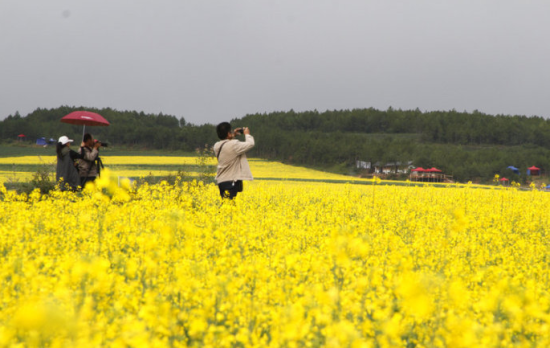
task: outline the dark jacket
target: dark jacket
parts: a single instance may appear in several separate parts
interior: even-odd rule
[[[72,150],[71,150],[66,146],[61,149],[61,156],[58,156],[57,160],[56,179],[57,184],[62,178],[63,184],[59,186],[62,191],[69,189],[75,190],[80,184],[80,177],[74,163],[75,160],[83,157],[80,154]]]

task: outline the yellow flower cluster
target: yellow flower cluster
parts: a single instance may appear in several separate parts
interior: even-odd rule
[[[118,183],[108,171],[81,193],[63,192],[41,195],[36,191],[27,196],[0,189],[0,347],[434,347],[550,347],[549,231],[550,227],[550,196],[538,191],[497,190],[306,183],[249,183],[234,202],[221,203],[217,186],[195,183],[160,184],[136,189],[127,182]]]
[[[117,176],[137,178],[151,176],[174,176],[178,174],[178,169],[167,169],[162,166],[182,166],[185,176],[192,177],[199,177],[202,173],[184,170],[186,165],[196,166],[198,157],[194,156],[108,156],[102,156],[104,165],[112,170]],[[278,162],[252,158],[248,159],[254,177],[258,180],[276,180],[325,181],[347,183],[345,182],[365,184],[373,182],[380,183],[379,177],[368,179],[330,173],[302,167],[289,165]],[[23,156],[21,157],[8,157],[0,158],[0,165],[5,164],[14,165],[14,171],[0,171],[0,183],[12,181],[27,181],[31,179],[34,171],[21,172],[17,170],[18,166],[38,165],[51,163],[55,168],[56,156]],[[390,180],[382,184],[394,184],[412,186],[441,185],[437,183],[425,183]],[[466,184],[453,183],[453,187],[472,187],[487,188],[487,185],[475,185],[470,182]],[[216,158],[206,158],[205,164],[213,166],[217,164]],[[511,183],[512,187],[520,187],[518,183]],[[545,186],[540,188],[545,190]]]
[[[265,161],[261,160],[252,160],[250,163],[250,167],[254,177],[260,179],[264,178],[291,179],[323,180],[357,181],[367,182],[367,179],[361,179],[342,175],[323,172],[322,171],[289,165],[278,162]]]
[[[172,170],[162,169],[162,165],[196,165],[198,157],[172,156],[102,156],[104,165],[112,168],[116,175],[127,177],[144,177],[150,175],[162,176],[173,175],[178,171]],[[359,181],[366,182],[366,179],[361,179],[342,175],[334,174],[311,169],[283,164],[279,162],[275,162],[258,159],[249,159],[251,170],[255,178],[262,179],[295,179],[318,180]],[[37,165],[45,163],[56,163],[56,156],[23,156],[21,157],[10,157],[0,158],[0,164],[8,164],[17,166],[24,165]],[[0,171],[0,183],[5,182],[16,176],[22,180],[28,179],[33,175],[30,172],[26,173],[6,171]],[[215,156],[207,160],[205,164],[215,166],[217,163]],[[192,171],[184,173],[188,176],[200,176],[197,172]],[[143,168],[144,165],[154,167],[152,168]],[[155,169],[155,165],[160,166]]]
[[[33,164],[54,163],[57,161],[56,156],[19,156],[15,157],[0,157],[0,164]]]
[[[185,164],[196,164],[196,157],[190,156],[111,156],[102,154],[102,158],[107,159],[108,164],[131,165],[170,164],[176,165]],[[57,161],[56,156],[52,155],[53,156],[30,156],[8,157],[0,158],[0,164],[30,164],[53,163]],[[217,160],[213,157],[210,164],[215,165]]]
[[[7,171],[0,171],[0,184],[1,184],[7,181],[22,181],[20,182],[26,181],[24,182],[28,181],[33,178],[32,177],[32,173],[30,172]]]

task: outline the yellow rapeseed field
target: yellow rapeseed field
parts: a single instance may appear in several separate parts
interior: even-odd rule
[[[32,177],[32,173],[30,172],[8,171],[0,171],[0,184],[4,183],[4,182],[12,180],[13,181],[27,181],[31,179]],[[55,180],[55,178],[52,179]]]
[[[102,156],[103,162],[106,167],[111,168],[116,175],[126,177],[142,177],[150,175],[159,176],[173,175],[177,173],[177,166],[191,165],[192,166],[197,164],[197,157],[186,156]],[[251,169],[255,178],[260,179],[298,179],[319,180],[360,181],[366,181],[366,179],[362,179],[305,168],[288,165],[278,162],[274,162],[257,159],[249,159]],[[8,157],[0,158],[0,165],[13,165],[16,170],[18,166],[27,165],[56,164],[56,156],[22,156],[20,157]],[[5,171],[0,171],[0,183],[5,182],[15,177],[21,177],[23,180],[31,177],[33,173],[24,173]],[[216,159],[213,157],[208,159],[205,164],[210,165],[216,165]],[[189,176],[198,176],[198,173],[191,171],[184,173]],[[174,169],[163,169],[162,166],[174,166]]]
[[[175,165],[184,164],[196,164],[196,157],[186,156],[102,156],[104,162],[112,164],[123,165],[155,164],[159,165],[171,164]],[[31,164],[52,163],[56,163],[56,155],[50,156],[29,156],[7,157],[0,158],[0,164]],[[211,158],[210,164],[216,165],[216,158]]]
[[[436,347],[550,347],[549,241],[550,197],[546,192],[463,188],[406,187],[371,185],[272,182],[246,183],[244,192],[233,202],[221,203],[216,186],[193,183],[145,185],[136,190],[125,180],[120,189],[109,171],[82,193],[62,193],[19,195],[0,187],[0,347]]]

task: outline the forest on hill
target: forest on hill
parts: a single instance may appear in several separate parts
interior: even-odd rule
[[[490,115],[479,112],[436,111],[424,112],[418,110],[368,109],[296,112],[292,111],[253,114],[231,120],[233,127],[249,126],[256,140],[256,145],[250,156],[282,161],[286,163],[323,168],[339,168],[347,173],[358,173],[354,163],[359,160],[373,163],[406,162],[412,161],[414,166],[437,167],[461,182],[472,180],[490,181],[495,174],[505,175],[512,180],[524,182],[526,169],[534,165],[540,168],[544,174],[550,167],[550,121],[541,117]],[[25,134],[27,141],[32,142],[41,137],[56,139],[64,134],[80,139],[83,127],[60,123],[62,117],[73,111],[83,109],[101,114],[112,124],[108,127],[91,127],[87,129],[97,138],[115,145],[145,149],[193,151],[216,142],[215,124],[194,125],[172,115],[150,114],[134,111],[119,111],[108,108],[102,109],[63,106],[55,109],[37,109],[24,117],[18,114],[9,116],[0,122],[0,136],[3,142],[17,142],[19,134]],[[518,176],[507,170],[508,165],[518,167],[522,174]]]

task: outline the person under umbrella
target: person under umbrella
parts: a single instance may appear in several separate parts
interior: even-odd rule
[[[86,133],[83,138],[83,141],[79,152],[82,156],[82,159],[78,161],[78,170],[80,178],[80,183],[82,187],[88,182],[93,182],[100,173],[100,169],[103,165],[99,156],[99,149],[102,145],[102,143],[94,139],[90,133]]]
[[[84,158],[81,154],[70,149],[70,144],[74,141],[66,136],[61,136],[56,145],[57,160],[56,175],[56,181],[59,185],[61,191],[70,190],[76,190],[80,185],[80,177],[75,165],[75,160]]]

